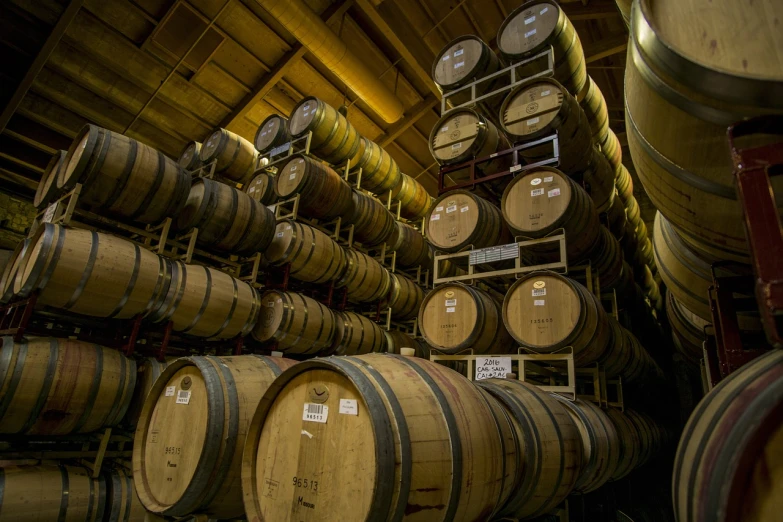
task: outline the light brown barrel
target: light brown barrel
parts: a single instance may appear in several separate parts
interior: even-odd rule
[[[262,169],[255,172],[253,177],[244,189],[246,194],[256,201],[264,205],[271,205],[277,201],[277,195],[275,192],[275,177]]]
[[[477,249],[511,242],[511,238],[499,208],[488,201],[468,191],[462,190],[456,190],[445,194],[436,200],[427,218],[427,240],[438,250],[448,252],[456,252],[470,245]]]
[[[627,218],[625,209],[622,201],[619,197],[615,197],[612,204],[607,211],[607,225],[612,234],[618,241],[622,239],[626,229],[626,224]]]
[[[640,436],[633,422],[624,413],[617,409],[613,408],[608,408],[606,412],[613,424],[617,432],[620,443],[620,456],[617,468],[612,476],[612,480],[618,480],[624,477],[639,465],[642,452]]]
[[[639,466],[646,464],[657,452],[660,449],[659,444],[657,428],[649,417],[633,410],[625,408],[624,413],[634,426],[639,434],[640,440],[640,455]]]
[[[283,266],[290,263],[290,276],[299,280],[314,283],[324,283],[339,278],[345,269],[347,264],[345,251],[334,240],[318,229],[289,219],[280,221],[277,225],[274,238],[264,253],[265,257],[272,266]]]
[[[620,12],[626,27],[629,27],[630,23],[631,8],[632,4],[632,0],[615,0],[615,4]]]
[[[614,378],[622,374],[631,363],[633,352],[630,342],[625,330],[613,316],[607,315],[611,330],[611,335],[606,350],[602,356],[597,362],[602,365],[608,379]]]
[[[136,383],[128,410],[123,420],[123,425],[135,430],[135,428],[145,401],[153,385],[163,371],[175,358],[167,358],[162,362],[153,357],[145,357],[137,363]]]
[[[578,430],[582,441],[583,453],[581,469],[574,490],[580,493],[587,493],[597,489],[610,480],[619,462],[620,444],[617,432],[607,414],[599,407],[591,402],[582,400],[570,401],[555,393],[551,393],[552,397],[556,398],[565,408]]]
[[[250,285],[219,270],[198,265],[188,265],[180,261],[171,261],[171,283],[168,292],[158,308],[151,313],[150,319],[155,322],[171,321],[175,331],[198,337],[229,339],[238,336],[245,336],[253,327],[258,319],[260,306],[258,292]]]
[[[66,167],[66,161],[67,151],[61,150],[53,154],[49,161],[36,190],[33,201],[33,205],[39,209],[54,201],[60,192],[60,190],[57,185],[57,179],[60,171]]]
[[[103,471],[102,476],[107,488],[105,520],[121,522],[152,522],[146,510],[138,497],[131,474],[123,468],[117,467]]]
[[[629,43],[625,82],[626,123],[628,143],[638,175],[653,203],[673,224],[698,240],[724,251],[720,258],[740,260],[748,255],[741,209],[735,192],[731,158],[726,138],[726,126],[753,116],[783,112],[783,58],[778,51],[783,45],[780,28],[773,21],[782,17],[779,1],[767,0],[750,6],[727,0],[713,2],[706,14],[689,3],[670,0],[652,2],[644,0],[632,12],[632,37]],[[779,210],[783,207],[783,180],[777,177],[771,179]],[[730,35],[736,25],[754,28],[752,37],[737,39]],[[747,137],[740,146],[750,148],[766,142],[767,136]]]
[[[350,212],[353,204],[351,187],[336,172],[327,165],[305,156],[298,154],[294,154],[281,166],[275,180],[275,190],[280,198],[285,199],[300,195],[299,210],[304,215],[314,218],[332,218],[345,215]]]
[[[361,355],[374,352],[386,352],[386,336],[379,325],[366,316],[352,312],[335,312],[337,331],[331,353],[338,355]]]
[[[426,296],[420,308],[418,320],[420,332],[429,345],[445,353],[455,353],[471,349],[477,354],[488,353],[511,353],[515,351],[515,347],[502,321],[499,302],[487,292],[474,287],[456,283],[450,283],[436,287]]]
[[[422,302],[424,298],[424,290],[405,275],[393,273],[391,276],[391,289],[388,297],[389,305],[392,310],[392,317],[395,321],[399,320],[403,321],[415,318],[418,314]]]
[[[628,365],[622,370],[621,375],[625,383],[632,383],[636,384],[663,374],[647,351],[636,337],[628,330],[623,327],[623,332],[626,339],[626,344],[630,351],[631,355]]]
[[[272,240],[275,227],[275,215],[268,208],[237,188],[206,178],[195,178],[186,205],[176,219],[176,228],[183,232],[198,227],[197,243],[202,246],[219,251],[237,254],[251,254],[265,249]]]
[[[622,250],[618,241],[614,238],[606,227],[601,226],[599,229],[599,237],[594,245],[594,249],[588,255],[593,270],[598,273],[601,287],[608,289],[613,289],[622,282],[623,259],[622,254]]]
[[[780,449],[783,444],[783,429],[781,425],[783,402],[783,351],[773,350],[738,369],[709,392],[695,408],[681,436],[674,464],[672,491],[675,512],[678,522],[693,522],[703,520],[756,522],[776,520],[780,514],[780,495],[783,466],[780,457]]]
[[[391,285],[391,278],[388,270],[374,259],[363,253],[351,249],[346,250],[347,268],[336,284],[337,288],[347,288],[347,298],[354,302],[368,302],[380,300],[387,296]]]
[[[25,254],[31,242],[30,238],[26,238],[19,242],[12,253],[7,262],[0,277],[0,303],[7,303],[16,293],[14,287],[17,275],[24,266],[23,262],[25,257]]]
[[[583,450],[578,429],[568,412],[555,398],[532,385],[510,379],[489,379],[476,382],[478,386],[485,390],[498,401],[510,419],[516,435],[516,453],[523,456],[524,466],[518,469],[517,483],[511,496],[497,514],[522,519],[528,519],[546,513],[565,499],[577,483],[582,466]]]
[[[200,158],[200,153],[202,145],[200,142],[194,141],[190,141],[182,151],[177,161],[180,166],[187,171],[192,171],[200,168],[203,164]]]
[[[611,128],[609,128],[606,137],[603,141],[598,143],[602,153],[607,160],[614,169],[618,169],[621,164],[622,166],[622,146],[617,136]]]
[[[506,457],[507,423],[501,413],[499,421],[485,395],[462,376],[435,363],[416,358],[393,355],[371,354],[357,357],[333,357],[302,362],[279,376],[260,404],[249,431],[243,458],[242,477],[246,513],[249,520],[308,520],[312,522],[383,520],[426,520],[430,522],[464,522],[488,519],[508,495],[516,470]],[[342,405],[357,414],[340,414]],[[275,494],[267,494],[271,486]]]
[[[420,232],[409,225],[400,222],[396,222],[395,230],[390,237],[388,241],[389,248],[396,253],[396,264],[401,267],[410,268],[420,266],[427,266],[431,264],[430,248],[429,245]]]
[[[586,66],[583,48],[577,32],[565,13],[554,0],[543,0],[524,4],[508,15],[498,31],[497,43],[501,54],[508,63],[515,63],[540,53],[552,45],[555,63],[554,77],[574,95],[582,90],[587,79]],[[540,71],[540,67],[534,67],[528,75]],[[524,68],[519,74],[525,75]]]
[[[10,337],[3,337],[0,358],[0,432],[8,434],[60,435],[91,432],[100,428],[117,425],[124,416],[130,403],[136,380],[136,362],[117,351],[96,345],[73,340],[49,338],[36,338],[17,343]]]
[[[70,522],[100,522],[104,520],[104,510],[106,503],[106,488],[103,478],[93,479],[89,471],[82,467],[59,465],[42,465],[38,466],[12,466],[0,468],[0,491],[4,492],[0,500],[0,522],[36,522],[47,521]]]
[[[565,230],[568,261],[573,262],[583,260],[598,239],[600,224],[595,208],[588,194],[572,180],[556,168],[538,167],[512,179],[505,189],[501,202],[503,216],[510,229],[515,235],[536,238],[544,237],[561,228]],[[559,246],[556,242],[540,245],[527,247],[541,257],[559,256]]]
[[[595,205],[598,214],[608,211],[614,201],[615,193],[614,170],[604,156],[596,149],[592,147],[590,161],[578,177],[582,181]]]
[[[36,230],[20,267],[14,286],[15,292],[24,296],[29,295],[32,291],[39,290],[37,303],[81,314],[99,317],[131,318],[139,314],[147,314],[168,290],[169,265],[167,261],[135,243],[111,235],[80,229],[70,229],[59,225],[45,224]]]
[[[585,170],[590,161],[593,149],[590,128],[585,115],[575,98],[559,83],[549,78],[529,80],[513,89],[504,100],[499,113],[501,128],[511,140],[517,143],[533,141],[557,132],[559,148],[559,169],[569,175],[579,174]],[[520,154],[530,163],[552,156],[552,146],[550,142],[532,148],[521,150]]]
[[[628,170],[624,165],[620,164],[615,171],[615,183],[618,193],[619,198],[625,207],[628,203],[633,196],[633,180]]]
[[[402,348],[413,348],[416,352],[416,356],[429,359],[429,350],[426,351],[426,356],[424,353],[421,346],[422,344],[427,345],[420,339],[415,339],[408,334],[399,330],[384,330],[386,338],[386,352],[394,354],[400,354]]]
[[[673,293],[669,290],[666,297],[666,314],[672,330],[672,338],[676,350],[684,356],[685,360],[698,367],[703,356],[703,344],[706,339],[704,328],[709,323],[689,310],[675,298]]]
[[[294,365],[294,361],[282,358],[247,355],[228,357],[188,357],[179,359],[168,366],[153,387],[144,406],[134,440],[133,463],[133,478],[140,500],[148,510],[160,515],[181,516],[195,512],[221,519],[239,517],[243,513],[240,472],[241,458],[249,422],[263,394],[281,372]]]
[[[260,125],[255,135],[254,141],[254,145],[257,151],[262,154],[266,153],[279,146],[287,143],[291,141],[291,137],[288,128],[288,120],[282,116],[277,114],[270,114]]]
[[[240,183],[246,183],[251,177],[257,166],[259,155],[253,144],[244,138],[226,129],[219,128],[212,131],[204,141],[199,154],[201,161],[206,164],[216,160],[215,172],[226,179]]]
[[[362,168],[361,187],[377,194],[383,194],[400,186],[402,174],[396,162],[386,150],[371,140],[360,136],[359,153],[357,159],[351,163],[355,168]]]
[[[578,101],[586,116],[590,127],[593,138],[596,143],[601,143],[605,141],[607,137],[609,129],[609,116],[606,101],[600,89],[594,80],[588,74],[586,84],[577,97]]]
[[[311,152],[330,164],[339,165],[350,159],[351,165],[356,165],[360,151],[360,136],[357,130],[349,123],[347,119],[334,108],[318,98],[310,96],[300,101],[293,109],[289,119],[288,128],[292,138],[298,138],[304,136],[308,132],[312,132],[310,147]]]
[[[353,239],[362,244],[368,246],[379,245],[387,241],[396,228],[395,218],[383,204],[375,198],[354,189],[352,196],[353,202],[351,212],[345,215],[345,222],[354,225]]]
[[[295,354],[314,354],[325,351],[331,347],[337,331],[337,319],[333,311],[314,299],[298,293],[270,290],[261,295],[261,315],[252,333],[253,338],[260,342],[274,342],[278,351]]]
[[[460,108],[447,113],[435,124],[430,135],[429,144],[431,153],[436,161],[442,165],[459,164],[477,158],[484,158],[497,151],[509,148],[508,141],[493,123],[476,110],[468,108]]]
[[[450,42],[437,54],[432,67],[432,78],[442,93],[453,91],[474,81],[496,72],[501,68],[501,63],[498,57],[485,42],[475,35],[463,35]],[[470,99],[470,92],[467,90],[448,99],[453,104],[460,104]],[[476,96],[479,96],[491,90],[493,82],[486,82],[476,85]]]
[[[431,207],[434,200],[429,194],[422,184],[412,177],[402,173],[401,176],[401,181],[397,188],[392,193],[392,197],[399,201],[401,217],[411,220],[419,220],[427,214]]]
[[[607,316],[599,300],[581,284],[566,277],[555,273],[542,271],[529,274],[519,279],[509,290],[503,303],[502,312],[503,320],[509,332],[521,345],[537,352],[550,353],[571,345],[577,366],[583,366],[598,360],[605,350],[611,334]]]
[[[104,212],[144,223],[156,223],[167,217],[176,216],[186,201],[191,178],[178,163],[149,146],[123,135],[88,124],[76,136],[65,159],[67,166],[58,172],[57,185],[63,189],[70,189],[80,182],[83,186],[79,199],[79,204],[90,206]]]

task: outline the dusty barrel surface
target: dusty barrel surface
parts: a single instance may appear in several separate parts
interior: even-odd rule
[[[357,130],[349,123],[347,119],[334,108],[316,97],[309,96],[305,98],[294,107],[288,123],[288,130],[293,138],[299,138],[312,131],[310,148],[318,157],[334,165],[340,165],[347,160],[351,160],[351,165],[356,165],[360,152],[360,136]]]
[[[291,136],[288,129],[288,120],[280,115],[272,114],[265,119],[258,128],[254,140],[254,147],[262,154],[266,153],[279,146],[291,141]]]
[[[326,350],[331,347],[337,331],[337,318],[332,310],[315,300],[299,293],[270,290],[261,295],[261,312],[259,320],[252,332],[253,338],[260,342],[276,342],[277,350],[286,353],[313,354]]]
[[[460,108],[449,112],[436,123],[431,133],[429,142],[430,150],[435,160],[442,165],[459,164],[475,158],[484,158],[495,152],[509,148],[508,140],[497,128],[493,123],[476,110],[465,108]]]
[[[330,167],[323,163],[302,155],[294,154],[280,168],[279,172],[275,179],[275,190],[281,199],[293,198],[298,193],[300,197],[299,208],[302,213],[313,218],[332,218],[344,215],[351,211],[353,204],[351,187]]]
[[[347,288],[347,298],[354,302],[369,302],[378,300],[387,296],[391,286],[391,279],[389,271],[374,259],[366,254],[352,250],[345,250],[347,266],[343,274],[336,282],[336,288]]]
[[[128,410],[136,381],[136,363],[116,350],[74,340],[50,338],[36,338],[17,343],[10,337],[3,337],[0,363],[0,432],[10,434],[59,435],[89,432],[118,424]]]
[[[499,425],[488,400],[474,385],[451,370],[422,359],[392,355],[371,354],[357,357],[332,357],[301,362],[281,375],[262,398],[247,437],[243,459],[242,475],[245,509],[249,520],[266,520],[357,521],[384,519],[468,522],[488,519],[508,495],[515,470],[504,465],[507,426]],[[271,487],[277,494],[267,494]],[[344,444],[347,436],[353,443]]]
[[[274,238],[264,253],[265,258],[274,266],[282,266],[286,264],[290,264],[289,272],[291,276],[302,281],[317,283],[322,283],[336,279],[344,272],[347,263],[345,251],[331,238],[321,231],[311,226],[288,219],[280,221],[277,225]]]
[[[153,387],[143,408],[135,436],[133,458],[133,478],[140,500],[148,510],[160,515],[181,516],[195,512],[208,514],[217,518],[239,517],[243,513],[240,484],[240,465],[244,442],[249,423],[263,394],[279,374],[296,363],[287,359],[254,355],[228,357],[200,356],[181,358],[169,365]]]
[[[510,243],[510,235],[499,208],[488,201],[468,191],[462,190],[456,190],[445,194],[436,200],[427,218],[427,240],[438,250],[449,252],[456,252],[470,245],[476,248],[480,248]]]
[[[259,154],[251,142],[236,134],[225,129],[218,128],[214,130],[204,141],[199,153],[200,160],[205,164],[215,161],[215,172],[225,178],[235,182],[246,183],[256,168]]]

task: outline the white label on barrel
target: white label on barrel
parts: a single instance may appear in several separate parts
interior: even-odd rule
[[[442,59],[442,61],[446,61],[450,59],[450,55],[448,54],[446,54]]]
[[[462,61],[454,64],[454,68],[458,68],[464,66],[464,61]]]
[[[551,91],[550,90],[546,90],[541,92],[540,97],[544,97],[549,95]]]
[[[451,205],[446,208],[446,213],[448,213],[455,212],[457,209],[457,205]]]
[[[261,133],[261,136],[265,136],[268,132],[269,131],[265,131]]]
[[[470,206],[466,205],[460,208],[460,212],[463,213],[469,211],[469,207]]]
[[[339,412],[341,414],[358,416],[358,404],[357,400],[351,399],[340,399]]]
[[[452,150],[458,149],[461,148],[462,144],[463,143],[456,143],[451,146]]]
[[[178,393],[177,394],[176,404],[183,404],[187,405],[188,404],[191,397],[191,391],[181,390],[180,389]]]
[[[286,225],[285,228],[285,230],[291,230],[292,226],[291,228],[291,225]]]
[[[275,212],[276,204],[271,204],[273,205],[268,205],[267,207],[270,211]]]
[[[542,15],[548,11],[548,7],[546,7],[542,9],[539,14]]]
[[[544,194],[544,189],[542,188],[538,188],[540,189],[535,189],[531,190],[531,196],[534,197],[539,196]]]
[[[532,296],[536,297],[545,296],[546,294],[546,288],[536,289],[534,288],[532,291]]]
[[[456,57],[462,55],[464,53],[464,49],[460,49],[456,51],[452,54]]]
[[[476,375],[475,380],[481,380],[491,378],[505,378],[507,374],[512,373],[512,362],[510,357],[477,357],[475,361],[476,367]]]
[[[284,233],[282,232],[278,232],[276,235],[276,237],[280,238],[283,237]]]
[[[249,194],[251,194],[255,192],[256,187],[254,186],[253,186],[249,188],[248,193]]]
[[[530,38],[528,37],[535,35],[537,31],[538,30],[534,29],[524,34],[525,39],[526,38]]]
[[[430,221],[436,221],[440,219],[440,214],[433,214],[431,217]]]
[[[454,313],[455,311],[455,307],[447,307],[446,310],[447,313]]]
[[[548,183],[553,181],[553,176],[548,176],[544,178],[544,182]]]
[[[555,197],[560,195],[560,188],[555,188],[553,189],[548,191],[548,193],[547,193],[549,198]]]
[[[445,306],[449,307],[452,306],[456,306],[457,302],[457,300],[455,299],[446,299],[445,302]]]
[[[545,300],[534,300],[534,306],[545,306]]]
[[[271,354],[272,357],[282,357],[284,356],[283,352],[277,351],[272,351]]]
[[[539,116],[535,118],[532,118],[528,120],[527,121],[527,125],[530,126],[537,124],[540,120]]]
[[[270,301],[266,303],[266,306],[269,307],[274,307],[274,302],[272,301]]]
[[[447,132],[449,128],[448,126],[445,126],[441,128],[440,132],[442,133]]]
[[[540,178],[535,178],[531,180],[530,184],[534,186],[537,185],[539,185],[542,181],[542,179]]]
[[[536,16],[535,15],[533,16],[528,18],[524,20],[525,25],[528,25],[536,20]]]
[[[168,386],[167,388],[166,386],[165,395],[167,397],[176,395],[175,394],[176,390],[176,386]]]
[[[444,207],[442,206],[437,206],[435,210],[438,212],[443,211]]]
[[[289,180],[291,180],[295,179],[297,174],[296,173],[292,173],[291,175],[290,173]]]
[[[328,416],[328,406],[323,404],[309,403],[304,403],[303,420],[313,422],[326,423]]]

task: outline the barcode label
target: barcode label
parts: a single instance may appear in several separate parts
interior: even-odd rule
[[[468,207],[467,205],[460,208],[460,212],[463,213],[469,211],[469,205]]]
[[[539,196],[544,194],[544,189],[542,188],[537,188],[539,189],[535,189],[531,190],[531,196],[534,197]]]
[[[528,18],[524,20],[525,25],[529,25],[529,24],[534,22],[536,19],[536,17],[534,16]]]
[[[534,306],[545,306],[545,300],[534,300]]]
[[[445,302],[445,306],[449,307],[454,306],[456,306],[457,302],[457,300],[455,299],[446,299]]]
[[[464,61],[460,62],[458,62],[454,64],[454,68],[458,68],[464,66]]]
[[[444,209],[444,207],[442,206],[437,206],[435,210],[438,212],[443,211]]]
[[[525,39],[526,38],[530,38],[528,37],[535,35],[537,31],[538,30],[534,29],[524,34]]]
[[[165,395],[167,397],[176,395],[175,394],[176,390],[176,386],[168,386],[167,388],[166,386]]]
[[[540,97],[544,97],[549,95],[551,91],[550,90],[546,90],[541,92]]]
[[[546,176],[548,177],[544,177],[544,182],[548,183],[553,181],[553,176]]]
[[[532,296],[535,297],[545,296],[546,294],[546,288],[543,288],[539,289],[533,289],[532,292]]]
[[[555,188],[553,189],[548,191],[548,197],[550,198],[555,197],[560,195],[560,188]]]
[[[455,307],[448,307],[447,309],[446,307],[446,312],[449,313],[454,313],[455,311]]]
[[[442,59],[442,61],[446,61],[450,59],[450,55],[446,54]]]
[[[313,422],[326,423],[328,416],[328,406],[322,404],[308,403],[304,403],[303,420]]]
[[[540,12],[539,15],[542,15],[548,11],[548,7],[543,8]]]
[[[283,237],[284,233],[282,232],[278,232],[276,235],[276,237],[281,238]]]
[[[187,405],[188,404],[191,397],[191,391],[181,390],[179,390],[177,394],[176,404],[183,404]]]
[[[464,53],[464,49],[461,49],[456,51],[452,54],[456,57],[462,55]]]
[[[462,144],[463,143],[456,143],[451,146],[452,150],[458,149],[461,148]]]
[[[534,125],[538,123],[539,123],[540,119],[539,117],[535,117],[537,118],[532,118],[528,120],[527,121],[527,125],[530,126]]]
[[[446,213],[448,213],[455,212],[457,209],[457,205],[451,205],[446,208]]]

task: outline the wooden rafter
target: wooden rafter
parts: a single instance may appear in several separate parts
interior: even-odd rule
[[[416,105],[407,111],[405,115],[397,122],[390,126],[385,133],[375,139],[376,144],[384,147],[392,142],[424,116],[428,112],[438,105],[439,99],[433,95],[431,93]]]
[[[568,16],[570,20],[574,21],[583,20],[590,20],[608,18],[621,17],[620,13],[613,0],[599,2],[593,1],[586,5],[582,4],[572,4],[574,3],[562,4],[561,6]]]
[[[628,34],[612,36],[593,43],[585,47],[585,60],[587,64],[615,54],[623,52],[627,49],[628,41]]]

